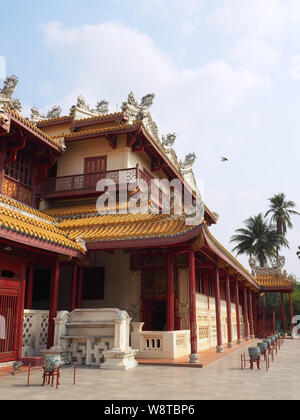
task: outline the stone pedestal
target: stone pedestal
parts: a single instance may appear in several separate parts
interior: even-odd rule
[[[192,354],[191,353],[189,362],[193,364],[195,364],[199,363],[199,355],[197,354]]]
[[[134,350],[130,348],[124,351],[118,350],[107,351],[103,352],[104,359],[104,363],[100,364],[100,369],[109,370],[127,370],[139,366],[135,358],[138,350]]]

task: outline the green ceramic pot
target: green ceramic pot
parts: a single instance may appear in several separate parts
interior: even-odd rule
[[[61,356],[58,354],[48,354],[44,356],[44,366],[47,372],[52,372],[57,369],[61,366]]]

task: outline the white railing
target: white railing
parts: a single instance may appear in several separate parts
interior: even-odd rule
[[[190,331],[188,330],[167,332],[163,331],[158,332],[142,331],[143,323],[132,323],[134,331],[131,334],[131,346],[139,350],[136,358],[147,359],[169,359],[173,360],[190,354]]]
[[[42,350],[46,349],[47,345],[48,330],[49,316],[49,311],[41,310],[24,310],[23,327],[22,355],[24,357],[31,357],[40,356]]]

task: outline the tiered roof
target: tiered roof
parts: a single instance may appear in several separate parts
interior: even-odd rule
[[[57,252],[64,254],[71,254],[75,256],[85,252],[82,245],[76,242],[76,238],[72,239],[64,232],[56,226],[56,219],[34,209],[8,197],[0,195],[0,225],[1,237],[8,239],[13,239],[17,242],[29,243],[32,238],[32,246],[49,249],[54,246]]]

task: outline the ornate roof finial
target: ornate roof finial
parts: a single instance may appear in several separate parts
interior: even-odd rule
[[[174,146],[177,136],[175,133],[170,133],[165,137],[166,136],[162,136],[162,146],[165,150],[169,150]]]
[[[96,107],[96,112],[99,114],[108,114],[109,112],[109,102],[105,100],[101,100],[103,101],[98,101]]]
[[[148,110],[153,104],[155,98],[155,94],[147,94],[142,98],[141,103],[139,106],[141,110]]]
[[[250,257],[249,262],[249,264],[252,270],[252,274],[253,276],[262,275],[277,275],[277,276],[282,278],[283,274],[282,270],[284,266],[286,261],[285,257],[281,256],[278,256],[275,261],[272,261],[272,265],[270,268],[269,266],[261,267],[257,264],[256,260],[254,257]]]
[[[180,161],[179,163],[181,172],[186,172],[184,173],[191,171],[192,167],[194,164],[197,157],[195,153],[191,153],[186,156],[184,161]]]
[[[13,75],[8,77],[7,77],[4,82],[3,87],[0,91],[0,103],[1,103],[8,106],[8,107],[13,108],[16,112],[20,113],[22,110],[22,106],[20,100],[16,99],[12,99],[12,96],[19,81],[17,76]]]
[[[62,110],[60,106],[53,106],[51,110],[47,113],[47,119],[55,119],[60,117],[61,115]]]
[[[0,91],[0,93],[8,98],[11,98],[19,81],[18,77],[16,75],[12,75],[12,76],[7,77],[4,82],[3,88]]]
[[[35,106],[31,108],[31,113],[30,118],[29,118],[32,123],[38,123],[38,122],[46,119],[45,115],[42,114],[37,107],[35,107]]]

